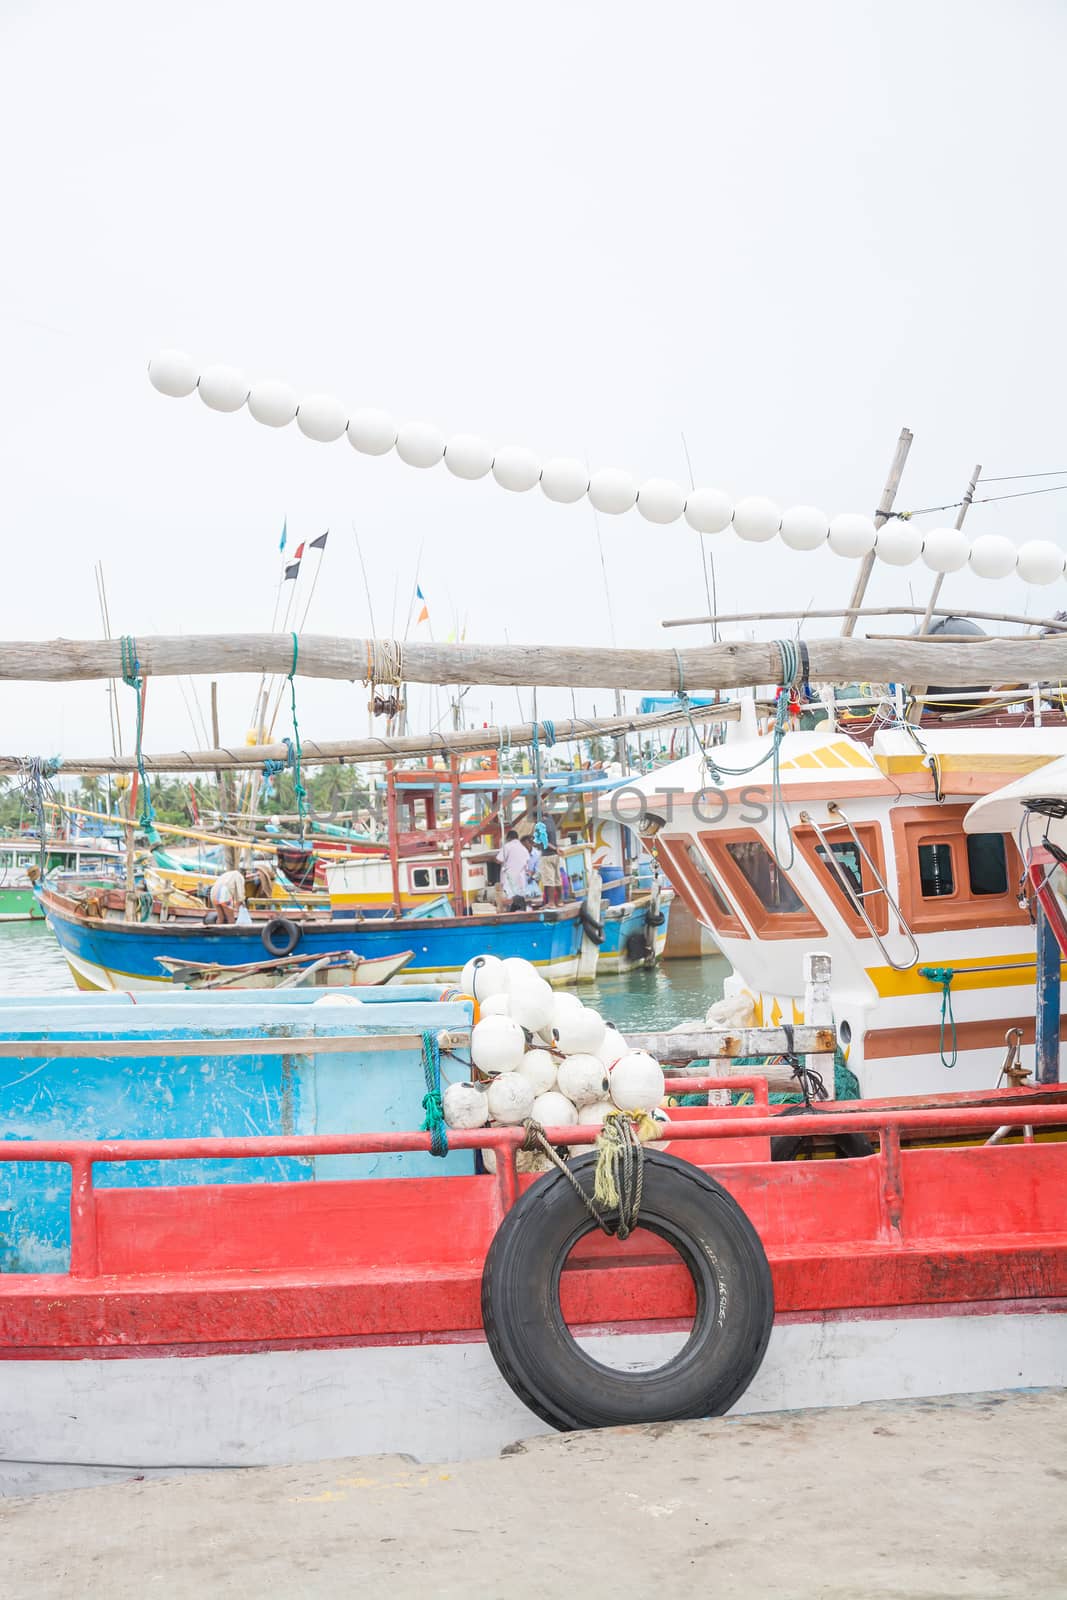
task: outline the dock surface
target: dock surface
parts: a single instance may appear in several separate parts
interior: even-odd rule
[[[1067,1594],[1067,1392],[1037,1391],[771,1414],[537,1438],[490,1460],[424,1466],[399,1456],[352,1459],[295,1467],[216,1471],[0,1502],[5,1594],[37,1600],[138,1600],[159,1592],[170,1600],[259,1599],[267,1593],[310,1600],[348,1594],[503,1600],[567,1593],[589,1600],[620,1596],[775,1596],[775,1600],[1051,1596]]]

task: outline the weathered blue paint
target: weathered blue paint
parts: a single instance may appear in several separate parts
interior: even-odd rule
[[[1061,952],[1054,932],[1039,902],[1036,906],[1037,922],[1037,967],[1035,1077],[1038,1083],[1055,1083],[1059,1081],[1060,1029]]]
[[[614,973],[623,972],[640,963],[627,957],[626,952],[627,941],[634,934],[644,934],[648,909],[647,904],[636,905],[629,903],[621,908],[605,906],[602,911],[604,939],[599,951],[598,972]],[[657,930],[659,948],[665,939],[672,900],[669,894],[662,897],[659,908],[664,920]]]
[[[318,997],[240,993],[233,998],[179,991],[156,1005],[154,995],[132,1007],[118,994],[10,999],[0,1012],[0,1037],[13,1040],[78,1039],[99,1042],[99,1053],[87,1058],[0,1057],[0,1126],[6,1139],[174,1137],[410,1130],[420,1127],[425,1086],[421,1050],[361,1047],[360,1035],[468,1029],[472,1018],[470,1002],[436,1000],[437,989],[420,1001],[404,990],[362,1008],[322,1006],[308,1011]],[[104,1164],[95,1169],[99,1187],[263,1181],[309,1181],[326,1176],[421,1176],[473,1170],[469,1152],[440,1159],[420,1153],[322,1160],[289,1160]],[[0,1271],[64,1271],[69,1255],[69,1169],[0,1162]],[[309,1035],[350,1038],[352,1048],[326,1055],[202,1055],[178,1057],[167,1053],[167,1042],[180,1039],[280,1038]],[[108,1044],[117,1039],[139,1039],[158,1047],[142,1058],[109,1056]],[[465,1070],[458,1062],[450,1064],[454,1076]]]

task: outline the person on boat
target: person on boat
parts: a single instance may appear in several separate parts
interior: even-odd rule
[[[507,830],[505,844],[498,854],[497,859],[501,866],[501,882],[504,900],[510,911],[524,910],[526,906],[526,870],[529,854],[514,828]]]
[[[560,859],[555,843],[548,842],[541,853],[538,870],[543,906],[560,905],[562,893]]]
[[[526,885],[525,892],[527,903],[540,898],[539,864],[543,855],[537,837],[535,828],[535,835],[527,842],[528,852],[526,868]]]
[[[244,872],[234,868],[224,872],[211,883],[209,894],[210,903],[217,913],[217,920],[225,924],[234,924],[237,920],[239,910],[245,905],[246,893]]]

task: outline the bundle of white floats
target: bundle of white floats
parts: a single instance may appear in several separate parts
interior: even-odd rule
[[[553,990],[528,960],[484,955],[472,959],[463,970],[460,988],[475,999],[478,1010],[471,1037],[471,1057],[478,1079],[448,1084],[442,1100],[446,1125],[458,1129],[520,1125],[529,1118],[548,1128],[601,1123],[612,1113],[647,1114],[664,1123],[665,1080],[661,1066],[648,1052],[631,1049],[620,1032],[571,992]],[[519,1172],[544,1172],[551,1164],[542,1152],[518,1152]],[[482,1157],[489,1171],[495,1168],[495,1153],[485,1150]]]

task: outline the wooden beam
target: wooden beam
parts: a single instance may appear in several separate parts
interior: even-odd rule
[[[777,683],[782,673],[781,652],[773,642],[714,642],[680,651],[546,646],[409,643],[391,647],[401,653],[404,682],[509,686],[546,686],[700,692]],[[807,641],[811,682],[935,681],[948,688],[973,684],[976,672],[988,683],[1067,679],[1067,637],[981,639],[972,646],[939,646],[921,638],[889,643],[844,637]],[[294,649],[290,635],[249,634],[245,635],[140,636],[135,642],[139,666],[145,676],[184,676],[193,673],[289,673]],[[71,640],[0,642],[0,680],[60,682],[111,678],[120,673],[118,641]],[[310,635],[301,638],[297,671],[304,677],[365,682],[375,641]]]

